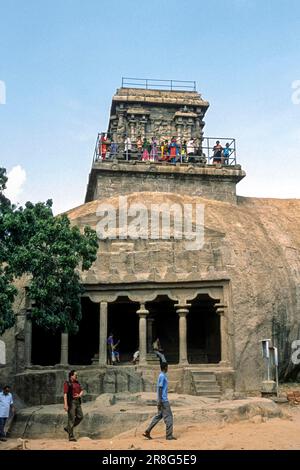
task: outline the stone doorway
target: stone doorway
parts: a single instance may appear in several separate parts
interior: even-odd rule
[[[221,343],[220,320],[220,315],[217,314],[215,304],[217,299],[213,299],[205,294],[203,295],[198,295],[196,299],[192,301],[188,316],[187,317],[187,345],[188,361],[190,364],[213,363],[219,363],[221,359]]]
[[[139,319],[137,313],[136,313],[139,307],[138,303],[130,301],[127,296],[120,296],[115,302],[108,304],[108,330],[107,328],[108,335],[112,333],[114,334],[114,342],[120,340],[119,351],[121,364],[131,362],[135,351],[139,349]]]
[[[95,354],[98,354],[99,346],[99,310],[96,304],[92,302],[89,298],[82,298],[82,318],[79,324],[79,329],[77,335],[69,335],[69,364],[78,365],[90,365]]]
[[[179,360],[179,329],[178,316],[174,304],[175,302],[171,300],[165,295],[159,295],[155,300],[155,301],[147,303],[146,306],[149,311],[149,317],[153,320],[152,333],[152,339],[148,338],[148,352],[152,352],[152,342],[158,337],[163,348],[166,359],[169,364],[177,364]],[[149,351],[149,345],[151,349]]]

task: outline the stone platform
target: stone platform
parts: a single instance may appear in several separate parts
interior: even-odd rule
[[[160,370],[159,365],[136,366],[123,364],[116,366],[73,366],[65,367],[61,366],[32,368],[16,375],[15,382],[15,391],[28,406],[41,405],[48,405],[62,402],[63,383],[67,378],[69,367],[78,370],[79,380],[85,392],[85,401],[94,401],[100,394],[127,392],[131,393],[144,392],[155,392],[157,380]],[[226,395],[227,397],[233,394],[234,388],[234,371],[228,367],[221,367],[217,365],[193,365],[186,366],[170,365],[168,370],[169,386],[169,391],[193,395],[201,395],[221,398]]]

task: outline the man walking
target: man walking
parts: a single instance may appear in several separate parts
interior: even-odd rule
[[[79,385],[77,374],[75,370],[71,370],[69,373],[69,381],[64,383],[64,408],[68,413],[68,426],[63,429],[68,433],[69,437],[69,441],[76,441],[73,431],[76,426],[82,421],[83,415],[81,405],[81,398],[83,394],[83,391],[80,384]]]
[[[7,384],[0,393],[0,441],[6,442],[6,437],[4,429],[6,422],[9,417],[10,411],[14,411],[12,394],[10,392],[10,388]]]
[[[155,415],[150,424],[143,435],[145,438],[152,439],[150,434],[152,430],[156,425],[163,418],[166,426],[166,440],[177,440],[173,435],[173,417],[170,405],[168,399],[168,377],[167,379],[168,364],[165,362],[161,362],[161,372],[158,378],[157,387],[157,400],[158,412],[156,416]]]

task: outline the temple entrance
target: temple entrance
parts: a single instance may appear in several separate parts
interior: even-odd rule
[[[153,350],[153,342],[158,338],[167,362],[171,364],[185,366],[189,364],[231,364],[232,358],[232,338],[228,336],[227,325],[232,317],[229,299],[228,283],[224,283],[203,281],[198,283],[193,282],[164,284],[160,283],[126,284],[108,286],[102,285],[86,294],[92,299],[92,304],[88,301],[90,317],[87,326],[87,339],[90,347],[93,343],[93,353],[101,354],[92,362],[101,366],[109,364],[110,355],[107,356],[107,338],[112,332],[114,336],[114,343],[119,343],[120,364],[132,364],[133,355],[135,351],[140,350],[140,365],[150,365],[159,363],[158,359]],[[92,319],[92,309],[95,313],[95,323]],[[62,354],[66,350],[62,347]]]
[[[108,334],[109,336],[112,332],[114,336],[114,342],[120,341],[118,348],[120,356],[120,363],[131,362],[135,351],[139,349],[139,318],[136,312],[139,308],[139,304],[131,301],[126,297],[119,297],[116,302],[108,304]]]
[[[157,338],[159,338],[161,345],[168,363],[175,364],[179,362],[179,324],[178,317],[174,305],[174,301],[170,300],[167,295],[160,295],[152,302],[147,302],[147,308],[149,311],[149,317],[153,319],[152,341],[148,341],[148,349],[150,344]]]
[[[88,298],[82,297],[82,318],[79,324],[79,332],[75,335],[69,335],[69,363],[75,365],[88,365],[92,364],[92,358],[99,353],[99,305],[94,303]]]
[[[32,320],[32,345],[31,360],[32,364],[36,365],[45,366],[51,366],[60,363],[60,354],[61,334],[57,332],[55,333],[44,329],[40,327]]]
[[[211,299],[208,295],[199,295],[192,303],[187,319],[187,338],[188,360],[190,364],[209,363],[218,363],[221,359],[221,346],[220,323],[220,317],[216,312],[214,305],[216,301],[215,299]]]

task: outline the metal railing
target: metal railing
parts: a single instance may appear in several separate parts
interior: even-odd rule
[[[138,139],[129,139],[123,134],[119,136],[114,133],[115,141],[109,133],[99,133],[97,137],[93,158],[93,163],[114,159],[127,161],[131,160],[159,162],[172,163],[181,163],[214,165],[219,163],[225,166],[233,166],[237,164],[236,153],[236,142],[234,138],[226,138],[204,137],[199,145],[196,138],[193,147],[186,139],[175,137],[172,143],[172,137],[166,139],[165,135],[158,136],[149,138],[146,134],[147,145],[142,146],[143,140],[142,138],[138,144]],[[219,141],[219,146],[217,147]]]
[[[134,88],[151,89],[159,89],[169,91],[196,91],[196,81],[170,80],[148,79],[138,78],[122,77],[122,88],[126,88],[130,87]]]
[[[219,142],[222,148],[221,153],[221,159],[226,159],[220,161],[228,165],[236,165],[236,140],[233,138],[226,138],[208,137],[204,137],[202,143],[202,149],[206,155],[208,164],[213,162],[216,157],[214,148],[216,147],[216,143]],[[228,152],[224,155],[225,149],[228,148]],[[225,146],[228,144],[228,147]]]

